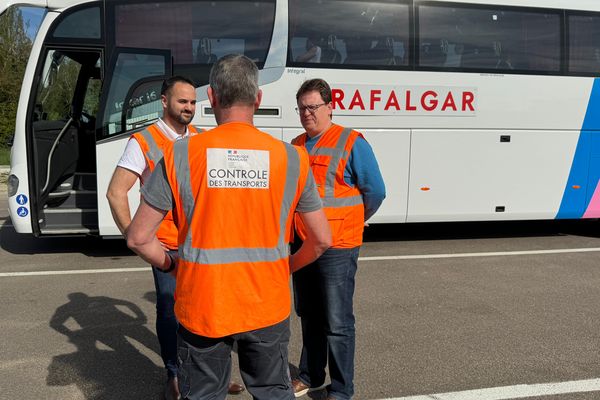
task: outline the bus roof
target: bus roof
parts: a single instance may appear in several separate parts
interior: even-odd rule
[[[46,8],[52,10],[60,9],[79,4],[85,3],[90,0],[26,0],[28,1],[20,0],[6,0],[0,3],[0,15],[2,15],[9,7],[14,6],[35,7]]]
[[[600,1],[596,0],[518,0],[434,0],[438,2],[463,3],[490,5],[515,6],[526,7],[553,8],[557,9],[578,10],[600,11]]]
[[[496,5],[522,6],[579,10],[600,11],[600,1],[596,0],[500,0],[435,0],[442,2],[464,3]],[[46,8],[50,10],[62,9],[71,6],[88,2],[93,0],[6,0],[0,3],[0,16],[11,6],[25,6]]]

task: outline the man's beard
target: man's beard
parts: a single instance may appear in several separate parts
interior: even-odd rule
[[[193,114],[189,114],[189,115],[181,113],[180,115],[179,113],[177,120],[182,124],[186,125],[190,123],[193,118],[194,115]]]
[[[180,123],[180,124],[187,125],[190,123],[193,118],[194,114],[193,113],[187,114],[181,113],[177,113],[170,111],[169,114],[171,117],[173,119]]]

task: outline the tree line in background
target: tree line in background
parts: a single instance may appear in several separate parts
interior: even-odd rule
[[[27,34],[26,27],[21,11],[15,7],[10,7],[0,18],[0,147],[7,147],[9,138],[13,135],[15,128],[15,121],[20,90],[27,62],[31,49],[32,43]]]

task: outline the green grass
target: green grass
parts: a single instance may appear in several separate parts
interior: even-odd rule
[[[9,165],[10,163],[10,150],[11,149],[0,146],[0,165]],[[0,185],[3,185],[4,187],[0,189],[1,190],[5,189],[6,182],[8,177],[8,173],[2,172],[0,174]]]
[[[0,146],[0,165],[10,165],[10,148],[7,148]]]

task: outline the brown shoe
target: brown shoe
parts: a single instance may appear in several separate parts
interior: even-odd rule
[[[235,395],[242,393],[245,389],[244,386],[238,383],[231,381],[229,384],[228,390],[228,394]]]
[[[300,397],[310,392],[316,391],[324,389],[327,385],[326,383],[316,387],[310,387],[303,382],[299,379],[292,379],[292,386],[294,393],[295,397]]]
[[[178,386],[178,381],[177,377],[173,377],[168,380],[165,389],[164,396],[165,400],[180,400],[180,394]]]
[[[308,393],[310,387],[303,382],[299,379],[292,379],[292,387],[294,394],[296,398],[300,397]]]

